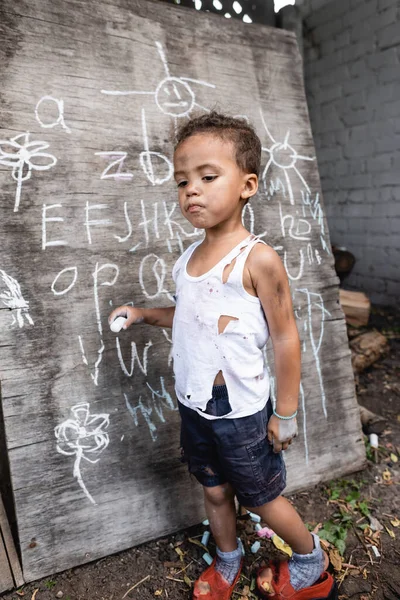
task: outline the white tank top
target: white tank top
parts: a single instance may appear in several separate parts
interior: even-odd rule
[[[249,236],[234,248],[208,272],[198,277],[190,276],[187,272],[187,265],[194,250],[202,241],[195,242],[180,257],[173,268],[172,276],[176,284],[176,306],[172,330],[175,388],[178,400],[187,407],[194,409],[206,419],[222,418],[203,413],[212,395],[213,383],[218,372],[222,371],[228,391],[230,405],[232,409],[224,418],[237,418],[251,415],[263,409],[269,398],[269,379],[264,358],[263,349],[269,337],[268,327],[259,298],[249,294],[243,287],[243,271],[246,260],[252,248],[262,240],[254,236]],[[236,320],[230,320],[222,333],[218,333],[219,316],[231,316]],[[236,260],[225,284],[223,278],[224,268]]]

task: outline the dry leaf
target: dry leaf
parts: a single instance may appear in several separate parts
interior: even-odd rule
[[[161,590],[157,590],[154,592],[154,596],[161,596],[163,592],[162,589]]]
[[[370,515],[369,514],[368,518],[370,522],[370,527],[372,531],[378,532],[382,530],[383,530],[383,526],[378,520],[378,519]]]
[[[363,579],[366,580],[368,577],[368,572],[366,568],[364,568],[362,572]]]
[[[391,453],[390,456],[390,458],[393,463],[397,463],[398,461],[398,456],[393,453]]]
[[[175,547],[175,551],[179,556],[181,560],[182,562],[183,560],[184,553],[179,547]]]
[[[398,527],[400,525],[400,521],[397,517],[393,520],[390,520],[391,525],[394,527]]]
[[[196,545],[200,547],[207,552],[208,552],[208,548],[198,540],[193,538],[188,538],[188,541],[191,543]]]
[[[275,534],[272,538],[272,541],[276,548],[277,548],[286,554],[290,557],[292,556],[293,552],[289,545],[284,542],[280,537]]]
[[[35,600],[37,594],[39,590],[39,588],[35,589],[32,595],[31,600]]]
[[[386,469],[382,474],[383,480],[386,481],[391,481],[392,477],[390,472],[389,469]]]
[[[395,536],[394,532],[387,527],[385,525],[385,528],[387,532],[391,538],[395,539],[396,536]]]
[[[336,548],[331,548],[329,551],[329,559],[335,570],[335,571],[340,572],[342,569],[342,558]]]
[[[186,584],[190,589],[192,587],[192,583],[189,577],[188,577],[185,573],[183,577]]]
[[[16,594],[19,596],[23,597],[25,594],[26,593],[22,590],[16,590]]]

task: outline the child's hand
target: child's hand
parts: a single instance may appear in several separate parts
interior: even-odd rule
[[[144,321],[144,317],[141,309],[130,306],[121,306],[113,310],[108,319],[109,325],[118,317],[123,317],[127,319],[121,329],[127,329],[131,325],[140,323]]]
[[[292,439],[298,435],[297,419],[293,418],[289,420],[280,419],[273,414],[269,420],[267,430],[269,443],[273,444],[273,452],[277,453],[282,450],[286,450],[291,443]]]

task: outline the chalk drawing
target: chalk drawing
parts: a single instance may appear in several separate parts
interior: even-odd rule
[[[85,211],[85,225],[87,233],[88,243],[90,244],[92,243],[91,230],[91,226],[100,226],[109,225],[113,222],[109,219],[89,219],[89,212],[95,210],[104,210],[108,209],[108,204],[95,204],[91,205],[87,200]]]
[[[137,95],[148,95],[153,96],[156,104],[160,111],[165,114],[177,118],[187,117],[196,106],[206,111],[209,110],[196,102],[196,96],[190,84],[195,84],[215,89],[215,85],[204,81],[185,77],[177,77],[171,76],[169,68],[162,44],[156,41],[156,47],[160,58],[164,68],[166,77],[161,80],[154,91],[144,91],[132,90],[128,91],[108,90],[100,90],[103,94],[116,96]]]
[[[29,302],[25,300],[22,294],[20,285],[17,280],[10,276],[3,270],[0,269],[0,282],[5,285],[6,289],[0,293],[0,299],[5,306],[11,310],[15,310],[16,312],[12,314],[12,318],[11,327],[15,324],[22,328],[24,325],[24,316],[28,324],[35,325],[29,313]]]
[[[73,416],[55,427],[54,431],[57,442],[56,446],[58,453],[69,456],[75,456],[73,475],[86,496],[93,504],[97,504],[87,489],[82,477],[81,470],[81,461],[85,460],[93,465],[98,462],[100,458],[98,455],[102,453],[109,445],[109,435],[105,430],[109,425],[109,414],[90,414],[90,407],[89,403],[80,403],[71,408],[71,412]]]
[[[7,166],[12,167],[12,177],[17,183],[17,187],[14,208],[14,212],[18,212],[20,203],[22,187],[22,183],[30,179],[32,174],[32,170],[44,171],[49,169],[57,163],[57,158],[50,154],[42,151],[48,149],[50,144],[40,141],[29,141],[30,132],[26,132],[8,140],[0,140],[0,164]]]
[[[119,268],[116,264],[108,263],[99,266],[99,263],[96,263],[95,271],[92,274],[94,285],[93,284],[94,294],[94,300],[96,319],[97,326],[100,339],[100,346],[98,350],[98,357],[95,364],[94,373],[91,373],[91,377],[95,385],[98,385],[99,370],[103,354],[105,348],[103,340],[103,330],[101,320],[99,297],[99,286],[114,286],[119,276]],[[99,284],[99,274],[107,268],[115,272],[112,278]]]
[[[148,427],[151,438],[154,443],[157,439],[157,426],[153,419],[155,414],[162,423],[165,423],[164,409],[171,411],[176,411],[177,407],[172,398],[165,387],[164,377],[160,377],[160,390],[155,390],[147,381],[147,386],[151,392],[151,399],[140,396],[136,403],[133,402],[125,392],[124,395],[126,406],[133,419],[135,425],[139,427],[139,414],[143,417]]]
[[[320,357],[319,355],[324,334],[325,323],[326,315],[331,316],[331,314],[324,306],[324,302],[321,294],[317,293],[311,292],[306,288],[299,288],[294,291],[305,295],[307,301],[306,310],[307,314],[302,319],[302,309],[298,305],[295,313],[302,321],[302,327],[304,335],[303,340],[303,352],[307,351],[307,340],[309,340],[315,363],[320,388],[322,409],[325,417],[327,419],[326,397],[322,374]]]
[[[65,246],[69,245],[67,241],[61,240],[57,240],[47,241],[47,232],[46,223],[51,222],[62,222],[65,220],[61,217],[48,217],[46,212],[55,208],[62,208],[62,204],[55,204],[49,205],[43,204],[42,215],[42,250],[44,250],[48,247],[61,246]]]
[[[133,178],[133,173],[129,172],[121,172],[124,166],[124,162],[127,157],[127,153],[119,151],[104,151],[102,152],[96,152],[95,155],[97,156],[101,156],[111,161],[109,165],[105,168],[100,177],[100,179],[110,179],[119,180],[117,179],[129,180]],[[114,167],[117,169],[113,172],[108,172]]]
[[[66,132],[70,134],[71,132],[70,128],[66,124],[64,118],[64,104],[63,100],[57,99],[49,95],[46,95],[41,98],[36,105],[35,110],[35,116],[37,120],[41,127],[46,128],[52,128],[60,125]],[[58,115],[57,119],[55,121],[44,123],[39,113],[42,103],[49,104],[56,104]],[[49,105],[45,109],[49,110]]]
[[[261,119],[265,130],[272,143],[270,147],[262,147],[262,151],[266,152],[270,156],[261,176],[265,191],[268,187],[266,182],[269,169],[273,165],[283,170],[285,181],[291,204],[294,205],[294,198],[292,186],[288,171],[293,171],[308,193],[310,193],[310,188],[301,174],[296,164],[300,160],[312,161],[316,158],[300,155],[297,152],[288,142],[289,140],[290,132],[288,129],[283,142],[277,142],[271,134],[266,123],[261,109],[260,108]]]
[[[127,377],[132,377],[134,370],[135,360],[138,365],[141,372],[145,375],[147,375],[148,363],[148,352],[150,348],[153,344],[151,340],[146,344],[143,353],[143,358],[141,362],[138,354],[137,347],[135,342],[131,342],[131,361],[130,370],[128,370],[123,359],[119,339],[116,335],[116,342],[117,354],[120,365],[122,370]]]
[[[78,274],[78,270],[76,266],[72,266],[74,267],[69,267],[62,270],[57,274],[52,283],[51,288],[52,292],[57,296],[63,295],[69,292],[74,286],[77,280]],[[72,278],[70,283],[65,287],[57,290],[57,284],[59,279],[63,277],[65,274],[71,272]]]
[[[127,205],[128,204],[125,200],[124,205],[124,215],[126,223],[128,228],[128,232],[126,236],[122,237],[123,236],[114,235],[114,238],[118,240],[121,243],[127,241],[130,237],[132,233],[132,224],[129,215],[128,216]]]
[[[145,113],[144,107],[142,110],[142,129],[144,149],[140,154],[139,160],[143,170],[147,178],[153,186],[156,185],[161,185],[171,179],[173,172],[173,166],[171,161],[164,155],[158,152],[150,151],[149,146]],[[161,177],[156,177],[155,172],[155,167],[160,170],[160,162],[164,163],[165,174]]]
[[[167,268],[164,259],[159,257],[156,254],[152,253],[144,257],[140,263],[139,272],[139,283],[145,297],[150,300],[158,298],[164,294],[172,301],[174,301],[173,295],[170,294],[164,287],[164,285],[167,273]],[[151,271],[153,275],[156,286],[155,293],[150,292],[144,281],[144,273],[148,271],[147,264],[151,265]]]

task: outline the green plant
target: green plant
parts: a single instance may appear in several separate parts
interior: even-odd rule
[[[44,582],[44,586],[49,590],[50,590],[56,586],[56,581],[50,580],[48,580]]]

